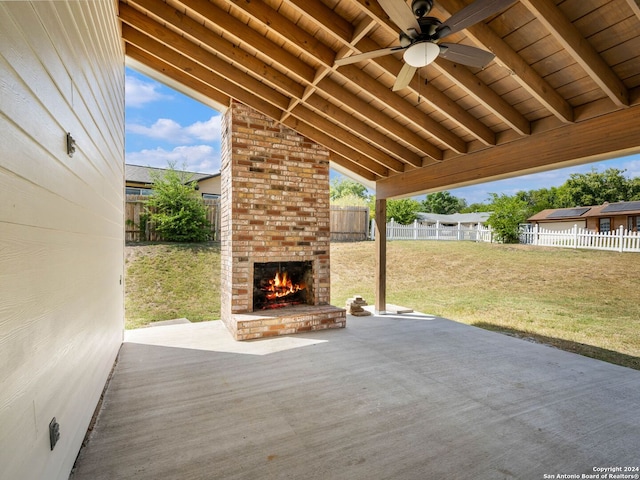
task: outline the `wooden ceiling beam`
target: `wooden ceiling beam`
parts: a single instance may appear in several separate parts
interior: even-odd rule
[[[282,122],[282,123],[319,144],[324,146],[374,174],[379,177],[387,177],[389,174],[389,169],[377,163],[372,161],[367,157],[361,154],[356,150],[339,141],[331,135],[320,131],[310,124],[294,116],[290,116]]]
[[[166,62],[137,47],[129,43],[125,43],[125,54],[132,59],[137,61],[154,70],[165,75],[175,81],[211,99],[215,102],[221,105],[229,106],[231,102],[231,97],[221,91],[202,81],[198,78],[186,73],[172,64]]]
[[[464,90],[497,117],[522,136],[531,134],[531,126],[529,121],[499,95],[476,77],[469,69],[463,66],[444,59],[439,59],[432,64],[435,68],[455,82],[460,82],[465,85]]]
[[[424,101],[470,133],[487,146],[496,144],[495,133],[489,128],[458,105],[446,95],[429,83],[425,85],[416,74],[411,81],[410,86],[414,92],[418,93]],[[404,64],[391,55],[387,55],[373,60],[385,70],[396,78]],[[362,40],[358,46],[360,50],[369,51],[375,50],[381,47],[371,40],[367,38]]]
[[[325,7],[321,9],[314,6],[320,2],[311,2],[300,0],[287,0],[291,3],[296,4],[300,12],[304,13],[316,22],[324,31],[329,32],[338,40],[351,50],[362,52],[378,50],[382,47],[372,40],[362,35],[362,28],[359,36],[361,39],[356,48],[354,40],[358,40],[351,25],[333,11]],[[410,86],[417,94],[427,90],[424,94],[423,100],[465,129],[486,145],[495,145],[495,134],[487,127],[475,118],[459,107],[452,101],[433,86],[422,87],[418,78],[414,76]],[[389,55],[373,60],[396,78],[404,63]],[[370,22],[376,22],[372,19],[364,23],[370,28]],[[395,95],[392,91],[386,95]]]
[[[128,25],[123,23],[122,29],[123,38],[125,42],[159,59],[163,62],[174,66],[181,71],[212,87],[230,97],[234,98],[271,117],[278,115],[281,110],[275,105],[249,92],[235,83],[212,71],[179,52],[175,51]]]
[[[319,1],[299,0],[284,0],[289,4],[295,8],[306,17],[312,20],[326,32],[332,35],[337,40],[349,44],[354,36],[354,26],[338,15],[332,10]]]
[[[250,91],[281,109],[285,109],[289,102],[288,97],[248,74],[240,70],[221,58],[207,51],[180,35],[159,24],[149,17],[129,6],[121,3],[120,8],[120,19],[137,31],[146,33],[146,38],[153,38],[157,41],[187,56],[198,63],[215,71],[222,77],[230,80],[242,88]],[[136,35],[133,31],[127,35]]]
[[[452,78],[459,87],[471,95],[481,104],[521,135],[529,135],[531,130],[528,121],[478,78],[474,75],[464,66],[457,65],[458,76]],[[377,2],[372,2],[368,0],[357,0],[356,3],[362,11],[366,13],[391,33],[398,34],[398,27],[393,24]],[[443,111],[441,102],[433,106],[460,125],[485,144],[493,144],[486,138],[480,138],[481,131],[473,127],[472,123],[467,122],[464,117],[454,116],[452,112]],[[449,76],[448,72],[444,71],[439,64],[443,59],[439,59],[431,65]],[[476,96],[478,91],[484,91],[487,95],[480,97]],[[416,81],[415,77],[411,82],[412,87],[416,92]],[[381,59],[375,59],[385,70]],[[394,71],[389,72],[395,76]]]
[[[466,143],[460,138],[418,110],[413,105],[394,94],[370,77],[360,72],[355,66],[345,66],[340,69],[347,80],[358,84],[374,95],[377,101],[384,103],[396,112],[402,115],[409,121],[426,130],[432,135],[457,153],[464,153],[468,150]],[[307,44],[313,37],[288,20],[284,19],[268,6],[262,2],[258,1],[248,2],[240,0],[227,0],[237,6],[273,31],[286,38],[295,44],[303,51],[307,48]],[[329,54],[317,59],[329,68],[333,68],[335,53],[331,50],[332,54],[330,63],[324,63]],[[324,10],[320,21],[330,22],[330,17],[328,11]]]
[[[580,33],[572,23],[568,21],[560,9],[553,3],[548,0],[520,0],[522,4],[537,17],[537,20],[543,24],[555,38],[618,107],[624,107],[629,106],[629,92],[623,83],[591,45]]]
[[[340,126],[328,121],[322,116],[302,105],[299,105],[292,110],[291,114],[297,118],[315,127],[319,130],[343,143],[349,147],[371,158],[382,166],[394,172],[403,172],[405,169],[405,164],[383,152],[358,136],[346,131]]]
[[[304,54],[311,56],[325,66],[330,67],[333,65],[335,58],[335,52],[311,35],[278,13],[262,1],[232,0],[227,0],[227,3],[233,5],[239,9],[264,25],[282,38],[299,47]]]
[[[285,95],[300,98],[304,92],[304,88],[294,80],[228,41],[217,35],[203,25],[162,2],[158,3],[157,0],[129,0],[132,4],[139,5],[146,13],[148,8],[152,8],[153,14],[185,35],[191,38],[190,40],[177,34],[172,35],[167,28],[162,37],[167,39],[167,44],[189,50],[203,58],[207,58],[208,48],[214,50],[218,55],[209,54],[208,58],[215,57],[217,65],[223,61],[216,56],[220,55],[228,59],[228,63],[237,63],[245,68],[259,79],[264,80]],[[151,18],[128,5],[121,4],[120,17],[129,24],[137,25],[144,29],[148,28]],[[152,34],[157,38],[161,39],[160,30],[156,27]],[[186,42],[192,43],[189,48],[185,48]]]
[[[427,115],[416,109],[414,105],[406,100],[390,92],[388,88],[381,84],[357,67],[353,65],[345,65],[336,70],[348,80],[358,85],[374,99],[384,104],[397,113],[424,129],[431,135],[443,143],[448,147],[458,153],[466,153],[467,149],[467,144],[459,137]]]
[[[479,22],[465,30],[470,38],[496,55],[495,61],[509,69],[520,85],[524,88],[539,102],[554,115],[567,124],[574,121],[574,113],[572,108],[566,100],[561,96],[516,52],[485,23]],[[439,0],[439,4],[450,13],[454,13],[464,8],[466,4],[461,0]]]
[[[148,36],[144,33],[127,24],[122,25],[123,38],[126,42],[143,51],[159,59],[164,63],[176,66],[180,70],[223,93],[274,119],[279,119],[283,109],[253,94],[236,84],[217,74],[190,58],[182,52],[172,49]],[[337,152],[349,158],[355,163],[380,177],[388,175],[389,169],[380,165],[367,156],[362,154],[357,150],[335,141],[330,144],[319,142],[331,149],[337,148]],[[304,127],[305,131],[300,133],[314,139],[318,138],[325,140],[331,137],[314,126],[299,123]],[[147,57],[148,64],[153,64]],[[247,77],[247,84],[251,77]],[[393,163],[398,161],[392,158]],[[154,68],[162,68],[161,65]]]
[[[399,196],[414,195],[430,191],[453,188],[555,168],[640,152],[640,104],[574,124],[564,124],[560,127],[542,134],[519,138],[515,141],[455,158],[424,168],[395,175],[389,178],[378,181],[376,185],[376,194],[378,198],[390,198]]]
[[[381,179],[381,177],[375,174],[364,168],[360,165],[351,161],[351,160],[329,149],[329,157],[330,161],[334,163],[367,180],[376,182],[376,180]]]
[[[636,16],[640,19],[640,0],[626,0],[628,5]]]
[[[207,0],[179,0],[181,4],[193,14],[213,24],[232,37],[239,43],[249,46],[274,61],[305,82],[309,83],[313,81],[315,74],[315,69],[296,56],[288,52],[279,45],[260,34],[222,9]],[[158,0],[145,0],[145,2],[154,2]],[[141,0],[132,0],[138,2]]]
[[[381,115],[378,110],[371,105],[346,90],[331,79],[325,79],[319,84],[319,88],[340,103],[363,116],[372,120],[383,129],[436,161],[441,161],[443,158],[443,152],[431,143],[406,128],[389,117]]]
[[[396,141],[372,127],[355,119],[351,114],[339,108],[326,100],[317,94],[313,94],[306,101],[307,105],[315,110],[327,115],[336,120],[343,129],[347,130],[351,129],[356,134],[364,138],[368,141],[389,152],[401,160],[406,162],[418,168],[422,166],[422,160],[421,156],[401,145]]]

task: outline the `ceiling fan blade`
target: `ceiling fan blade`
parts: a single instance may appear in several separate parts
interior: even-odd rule
[[[440,50],[439,56],[448,60],[461,64],[474,67],[482,68],[492,61],[496,57],[493,53],[485,50],[470,46],[461,44],[443,43],[439,44]]]
[[[434,39],[439,39],[451,34],[458,32],[504,10],[516,2],[516,0],[476,0],[475,2],[467,6],[454,14],[437,28]]]
[[[417,68],[405,63],[401,69],[399,73],[393,86],[392,90],[395,91],[401,90],[409,85],[417,69]]]
[[[416,38],[421,31],[420,26],[410,7],[406,4],[404,0],[378,0],[379,4],[387,14],[392,21],[404,32],[412,38]]]
[[[346,65],[369,59],[371,59],[379,57],[393,53],[394,51],[401,50],[403,47],[390,47],[384,49],[376,50],[353,55],[336,60],[334,63],[335,66],[339,66]]]

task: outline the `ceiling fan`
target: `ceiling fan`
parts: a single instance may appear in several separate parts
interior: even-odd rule
[[[440,43],[441,39],[451,34],[458,32],[513,5],[518,0],[477,0],[456,13],[444,22],[434,17],[427,16],[433,6],[433,0],[413,0],[410,7],[402,0],[378,0],[378,2],[390,18],[402,31],[399,39],[400,45],[354,55],[340,59],[335,62],[336,66],[345,65],[394,53],[394,52],[404,50],[403,57],[405,63],[398,75],[392,91],[400,90],[408,86],[416,70],[433,62],[438,56],[454,62],[474,67],[483,68],[496,56],[492,53],[469,45],[450,43]]]

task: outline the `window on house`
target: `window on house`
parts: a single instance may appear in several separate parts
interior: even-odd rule
[[[599,231],[602,232],[609,232],[611,228],[610,218],[600,218],[599,221]]]
[[[140,188],[126,187],[125,194],[128,195],[150,195],[153,193],[151,189]]]

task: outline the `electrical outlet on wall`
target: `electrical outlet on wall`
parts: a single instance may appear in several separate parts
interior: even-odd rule
[[[49,425],[50,443],[51,450],[53,450],[56,444],[60,437],[60,427],[54,416]]]

